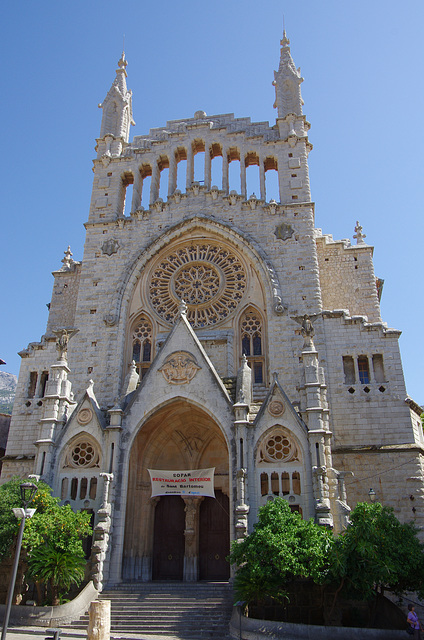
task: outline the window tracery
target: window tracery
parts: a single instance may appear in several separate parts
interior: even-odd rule
[[[131,345],[132,343],[132,359],[135,363],[135,364],[141,380],[142,379],[150,366],[152,359],[152,346],[153,342],[152,337],[153,331],[151,322],[147,316],[142,315],[138,320],[132,332]]]
[[[98,448],[92,440],[86,436],[78,439],[78,440],[69,447],[64,460],[64,467],[83,468],[90,468],[99,467],[100,455]]]
[[[234,312],[242,299],[247,285],[246,269],[239,258],[229,249],[212,242],[189,242],[171,251],[157,263],[150,278],[149,287],[150,301],[156,313],[167,322],[174,323],[182,299],[188,305],[187,318],[194,327],[204,327],[216,324],[224,320]]]
[[[248,363],[252,370],[253,374],[253,380],[254,384],[260,384],[264,383],[264,364],[263,341],[263,324],[259,313],[253,309],[248,309],[242,316],[240,325],[241,329],[241,341],[242,355],[246,355]]]
[[[299,509],[298,501],[302,502],[303,469],[300,465],[301,458],[298,446],[291,434],[279,424],[271,430],[263,439],[258,451],[258,481],[260,494],[262,501],[267,499],[271,496],[287,497],[291,504],[291,508]]]
[[[259,462],[266,462],[271,463],[278,462],[285,463],[295,461],[299,461],[299,455],[297,445],[289,435],[281,428],[277,428],[264,440],[259,451]]]

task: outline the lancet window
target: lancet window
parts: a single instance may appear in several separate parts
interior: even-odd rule
[[[152,343],[152,323],[146,315],[142,315],[137,321],[132,332],[132,359],[135,363],[140,379],[143,378],[150,366],[153,354]]]
[[[265,382],[264,359],[263,323],[260,314],[254,309],[248,309],[243,315],[241,319],[241,346],[242,354],[247,357],[248,363],[252,370],[254,384],[262,384]]]

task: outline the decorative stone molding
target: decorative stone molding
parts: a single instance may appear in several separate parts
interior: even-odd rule
[[[80,410],[77,415],[77,420],[80,425],[84,426],[86,425],[92,420],[93,416],[93,411],[89,408],[87,407]]]
[[[271,215],[275,215],[276,212],[278,207],[278,203],[273,199],[272,198],[268,205],[267,209],[268,209]]]
[[[219,194],[219,190],[217,186],[215,185],[213,185],[210,192],[213,200],[215,200],[217,199]]]
[[[119,248],[119,244],[117,240],[112,238],[107,240],[102,244],[102,245],[101,249],[103,254],[110,256],[117,252]]]
[[[192,354],[186,351],[178,351],[171,354],[166,358],[164,364],[158,369],[161,371],[164,378],[169,384],[187,384],[194,378],[197,372],[201,368]]]
[[[283,414],[285,410],[285,406],[284,406],[283,402],[282,402],[278,400],[273,400],[269,403],[268,408],[268,410],[271,415],[275,417],[277,417]]]
[[[294,229],[293,228],[290,224],[284,222],[282,223],[276,227],[274,234],[276,238],[284,241],[290,239],[294,233]]]
[[[117,324],[118,320],[118,315],[113,313],[108,313],[110,314],[105,314],[103,318],[104,322],[107,326],[113,326]]]
[[[258,201],[256,196],[254,192],[249,198],[248,201],[249,207],[250,205],[251,210],[255,210]]]
[[[158,198],[153,205],[153,207],[158,213],[162,212],[164,208],[164,202],[162,198]]]
[[[233,226],[231,227],[215,220],[212,216],[203,215],[194,217],[189,220],[180,221],[165,231],[162,236],[133,260],[124,270],[119,284],[110,305],[111,311],[103,317],[106,325],[113,326],[117,323],[123,306],[126,308],[124,297],[125,292],[137,285],[140,275],[146,267],[146,263],[174,240],[180,237],[182,233],[191,233],[201,225],[204,230],[216,236],[219,243],[221,238],[234,244],[243,246],[247,256],[256,261],[262,271],[262,277],[272,291],[274,313],[281,315],[287,311],[287,307],[283,304],[282,291],[278,276],[271,262],[265,252],[257,243],[254,238],[246,237],[245,233]],[[216,198],[220,193],[217,187],[213,186],[210,193],[214,199],[214,190],[216,190]],[[143,219],[148,216],[149,211],[143,211]]]

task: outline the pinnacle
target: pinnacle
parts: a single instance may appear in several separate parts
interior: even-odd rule
[[[288,47],[290,44],[290,40],[287,38],[285,28],[283,31],[283,37],[280,41],[280,44],[284,47]]]
[[[123,51],[120,58],[118,62],[118,67],[119,65],[120,69],[124,68],[124,71],[128,64],[128,63],[125,57],[125,52]]]

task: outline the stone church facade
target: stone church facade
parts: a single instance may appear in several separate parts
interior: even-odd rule
[[[374,273],[371,247],[357,222],[354,244],[325,235],[315,225],[308,177],[309,125],[303,113],[300,86],[303,80],[291,57],[289,42],[284,32],[278,71],[274,73],[276,121],[272,126],[227,114],[209,116],[202,111],[128,140],[132,118],[132,93],[127,89],[126,56],[120,58],[115,80],[101,106],[102,116],[83,260],[74,261],[69,247],[55,276],[46,332],[40,343],[32,343],[24,351],[1,481],[15,475],[34,475],[48,482],[65,503],[91,511],[95,524],[91,564],[96,586],[127,580],[177,579],[189,581],[227,579],[231,573],[225,559],[231,540],[243,537],[256,521],[258,508],[275,495],[283,496],[294,510],[338,532],[346,525],[350,507],[367,498],[371,485],[383,503],[393,506],[398,517],[423,525],[423,438],[418,406],[406,396],[397,332],[381,320],[379,301],[382,283]],[[148,469],[180,471],[215,468],[215,498],[199,496],[152,496]],[[250,166],[258,170],[260,193],[248,194],[246,176]],[[271,174],[278,178],[279,202],[266,196]],[[240,187],[229,190],[230,164],[236,163]]]

